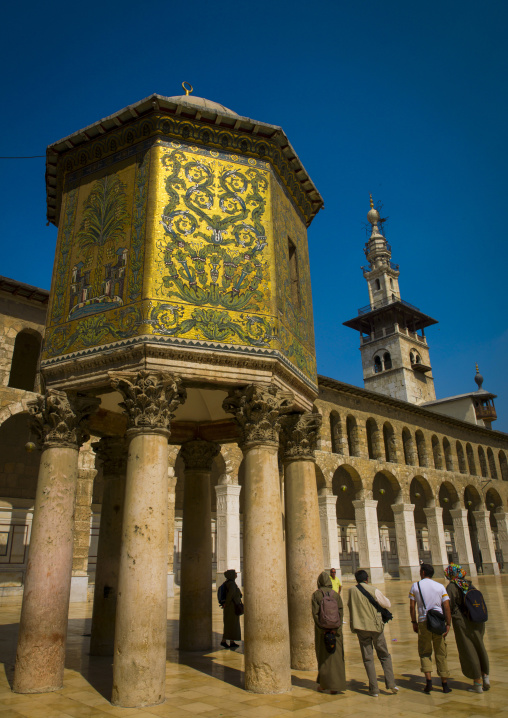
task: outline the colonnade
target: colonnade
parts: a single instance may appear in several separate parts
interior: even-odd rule
[[[103,464],[104,490],[92,624],[91,655],[113,655],[112,703],[128,708],[159,704],[165,700],[168,545],[168,442],[174,410],[186,399],[180,378],[168,374],[142,371],[110,373],[112,388],[121,393],[129,425],[125,437],[104,437],[93,446]],[[281,693],[291,690],[291,668],[310,669],[315,667],[313,625],[309,613],[309,599],[323,565],[319,509],[315,483],[314,455],[321,418],[317,414],[292,413],[293,396],[272,387],[251,386],[230,391],[223,408],[233,416],[240,430],[245,472],[244,551],[245,649],[245,688],[258,693]],[[85,438],[84,424],[99,402],[95,400],[72,398],[50,388],[31,410],[34,427],[39,433],[42,453],[15,668],[14,691],[25,693],[53,691],[62,687],[72,559],[73,509],[76,491],[78,451]],[[212,630],[210,476],[212,461],[220,445],[199,439],[182,444],[181,453],[185,466],[179,645],[180,650],[208,650],[212,644]],[[284,465],[286,534],[284,541],[279,473],[279,452]],[[229,496],[226,487],[222,494],[226,517],[228,497],[237,505],[239,486]]]

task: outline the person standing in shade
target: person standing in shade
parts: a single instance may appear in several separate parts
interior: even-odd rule
[[[242,594],[235,581],[237,574],[235,570],[226,570],[224,574],[226,581],[227,594],[223,606],[223,618],[224,628],[222,640],[220,645],[225,648],[234,649],[238,648],[236,641],[241,639],[240,617],[235,607],[242,605]],[[229,646],[226,640],[230,641]]]
[[[343,603],[341,598],[332,588],[332,583],[329,574],[323,571],[318,578],[317,584],[318,588],[312,595],[312,613],[315,625],[315,648],[319,671],[317,679],[319,693],[328,690],[333,694],[346,689],[345,667],[342,630],[343,610]],[[324,628],[320,622],[320,611],[323,598],[325,594],[331,594],[332,600],[337,602],[337,626],[332,629]],[[331,643],[336,647],[331,651]]]
[[[382,666],[386,687],[392,694],[397,694],[398,688],[395,683],[391,657],[384,636],[384,624],[381,614],[370,602],[357,586],[349,589],[348,603],[351,631],[357,635],[359,643],[363,661],[369,682],[369,696],[378,698],[379,692],[376,669],[374,661],[374,648]],[[364,570],[358,570],[355,575],[358,586],[369,593],[376,602],[383,608],[390,609],[391,603],[378,589],[368,583],[368,573]]]
[[[336,569],[331,567],[330,572],[330,577],[332,585],[333,590],[338,594],[340,595],[342,586],[340,579],[336,577]]]
[[[450,582],[446,589],[450,599],[452,622],[462,673],[474,681],[473,686],[467,689],[472,692],[481,693],[490,689],[489,670],[489,659],[484,644],[485,623],[479,623],[471,621],[465,609],[464,602],[465,596],[470,589],[474,587],[471,581],[465,579],[466,572],[459,564],[450,564],[444,572]]]
[[[438,674],[441,678],[443,693],[451,692],[448,683],[449,672],[447,662],[447,648],[445,639],[449,631],[451,623],[451,614],[449,597],[442,584],[433,580],[434,570],[432,565],[423,563],[420,568],[421,581],[413,583],[409,594],[410,604],[410,613],[413,631],[418,634],[418,651],[421,663],[421,671],[425,674],[426,682],[424,693],[429,694],[432,690],[432,681],[431,677],[432,665],[432,652],[434,651],[435,660]],[[427,612],[430,608],[444,614],[446,622],[446,631],[441,635],[430,632],[427,627]]]

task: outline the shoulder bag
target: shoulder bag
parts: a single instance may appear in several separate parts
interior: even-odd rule
[[[429,631],[437,635],[441,635],[445,633],[447,628],[445,615],[436,609],[429,609],[426,614],[427,627]],[[420,586],[420,582],[417,583],[424,610],[426,610],[426,606],[423,597]]]
[[[376,601],[374,597],[359,584],[356,587],[368,600],[371,604],[381,615],[383,623],[387,623],[388,621],[392,620],[393,616],[391,612],[387,609],[383,607]]]

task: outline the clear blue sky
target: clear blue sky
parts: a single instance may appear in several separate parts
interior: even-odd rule
[[[363,386],[357,333],[341,325],[369,300],[361,269],[369,191],[384,204],[386,234],[401,269],[401,296],[440,321],[427,331],[438,397],[474,390],[475,361],[486,379],[483,387],[499,395],[497,429],[508,431],[507,331],[506,258],[507,141],[506,137],[508,56],[506,46],[508,3],[373,1],[259,1],[252,3],[195,1],[191,3],[112,1],[91,4],[27,2],[3,5],[1,42],[3,111],[0,155],[40,155],[48,144],[155,92],[168,96],[181,94],[181,81],[192,82],[196,94],[223,103],[240,114],[282,126],[326,202],[309,231],[318,372],[346,382]],[[2,256],[1,274],[49,289],[57,229],[45,225],[44,159],[1,160]]]

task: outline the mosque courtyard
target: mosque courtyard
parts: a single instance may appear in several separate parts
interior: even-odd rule
[[[481,695],[466,692],[470,682],[462,676],[453,633],[448,639],[451,695],[441,693],[439,679],[434,676],[435,690],[429,695],[423,695],[424,678],[420,672],[415,635],[410,624],[408,598],[409,583],[393,579],[385,582],[384,591],[391,601],[394,620],[387,625],[386,636],[391,651],[396,680],[401,690],[396,696],[385,691],[378,661],[380,694],[378,699],[368,696],[365,673],[356,638],[350,633],[348,623],[344,624],[346,670],[348,691],[335,696],[317,693],[316,672],[292,671],[292,693],[280,695],[261,695],[243,691],[243,643],[237,652],[221,649],[222,614],[214,598],[214,650],[204,653],[181,653],[177,650],[178,634],[179,596],[168,600],[168,645],[166,679],[166,703],[146,708],[118,708],[109,702],[112,684],[112,659],[88,656],[92,602],[70,605],[66,666],[63,689],[49,694],[24,695],[12,693],[11,689],[21,602],[0,606],[0,660],[3,665],[0,680],[0,718],[105,718],[115,716],[134,718],[157,716],[184,718],[195,715],[207,718],[240,716],[246,718],[274,718],[278,716],[309,718],[319,714],[364,717],[376,715],[417,717],[423,715],[468,718],[506,713],[508,704],[508,600],[508,575],[480,577],[475,583],[485,595],[490,615],[486,631],[486,644],[491,664],[491,690]],[[348,589],[354,584],[345,582],[343,592],[346,603]]]

